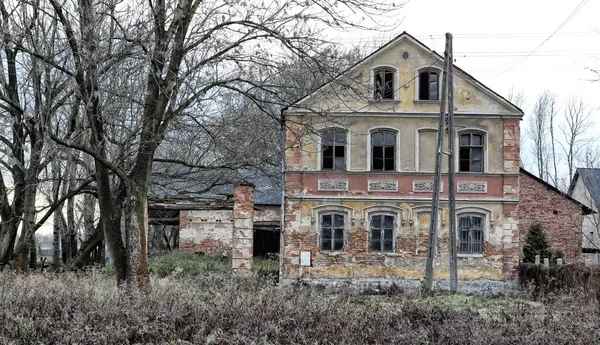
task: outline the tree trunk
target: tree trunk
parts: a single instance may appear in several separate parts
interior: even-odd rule
[[[53,230],[53,266],[54,270],[58,271],[62,265],[62,236],[63,232],[62,221],[62,205],[57,208],[54,213]]]
[[[95,230],[86,240],[82,245],[80,249],[77,254],[72,261],[69,267],[72,270],[80,269],[86,264],[90,262],[90,255],[94,252],[98,250],[98,247],[103,246],[103,238],[102,225],[99,223]]]
[[[0,268],[2,268],[9,263],[13,255],[14,251],[15,244],[17,236],[19,222],[20,222],[18,217],[13,216],[7,221],[2,223],[1,230],[2,228],[2,242],[0,245]]]
[[[25,204],[21,233],[14,254],[14,263],[13,268],[27,273],[29,266],[28,262],[30,247],[33,245],[32,240],[34,237],[34,230],[36,210],[35,209],[35,203],[37,192],[37,183],[31,183],[25,190],[24,200]]]
[[[147,243],[148,225],[147,200],[146,191],[141,190],[136,186],[128,188],[128,194],[124,200],[123,205],[123,218],[122,227],[125,232],[127,256],[127,283],[130,288],[137,288],[143,292],[148,292],[150,286],[148,273],[148,263],[147,259],[148,255]]]

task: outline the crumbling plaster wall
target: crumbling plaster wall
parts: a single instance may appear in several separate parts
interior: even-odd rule
[[[180,212],[180,250],[191,252],[200,252],[215,256],[221,256],[230,255],[232,250],[233,210],[230,206],[219,209],[191,210],[184,210]],[[260,205],[255,208],[254,212],[253,223],[272,225],[279,225],[281,218],[281,210],[279,205]]]
[[[227,255],[231,253],[233,222],[233,210],[230,208],[226,209],[198,210],[180,211],[180,251],[200,252],[216,256]]]
[[[418,279],[423,278],[427,251],[427,227],[419,227],[418,212],[430,210],[430,203],[415,204],[401,203],[387,203],[364,201],[344,201],[343,206],[349,210],[346,238],[344,250],[337,252],[320,251],[320,235],[316,210],[325,203],[316,201],[312,202],[288,199],[286,210],[286,227],[282,266],[282,276],[283,280],[306,279],[346,279],[375,278],[390,279],[397,278]],[[486,217],[485,246],[484,255],[461,255],[458,260],[459,279],[469,280],[476,279],[509,280],[513,278],[514,268],[518,261],[519,249],[517,224],[513,207],[497,204],[488,206]],[[391,206],[397,208],[398,229],[395,235],[395,247],[393,253],[377,253],[369,251],[369,233],[366,219],[368,210],[377,210],[378,206]],[[441,211],[444,225],[440,226],[437,253],[435,260],[435,279],[449,279],[447,207]],[[310,252],[311,264],[308,268],[300,266],[300,251]],[[457,204],[458,210],[472,210],[485,211],[472,204]]]

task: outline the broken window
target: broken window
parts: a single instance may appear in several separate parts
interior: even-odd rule
[[[419,73],[419,100],[439,100],[439,72],[435,71],[427,70]]]
[[[374,79],[373,83],[374,87],[374,96],[373,96],[375,100],[394,100],[394,77],[395,71],[392,69],[386,68],[382,68],[374,71]]]
[[[462,215],[458,217],[458,226],[459,246],[458,253],[463,254],[482,254],[484,245],[484,217],[481,215],[474,215],[471,214],[467,215]]]
[[[378,252],[393,252],[395,221],[395,217],[388,215],[383,215],[380,214],[371,216],[370,223],[370,245],[371,251]]]
[[[329,129],[329,130],[322,132],[322,170],[332,170],[345,171],[346,169],[345,163],[346,149],[346,131],[342,129]]]
[[[345,221],[346,214],[342,213],[327,213],[325,214],[321,214],[320,220],[321,242],[321,250],[328,251],[340,251],[344,249]]]
[[[395,169],[396,133],[388,130],[383,130],[372,133],[371,138],[372,149],[371,154],[372,155],[371,170],[376,171],[394,171]]]
[[[483,165],[484,159],[483,155],[484,139],[483,134],[471,133],[462,134],[460,135],[459,166],[459,172],[483,172]]]

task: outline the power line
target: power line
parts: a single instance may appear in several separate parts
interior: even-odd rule
[[[523,62],[532,55],[536,52],[547,42],[565,25],[585,6],[588,0],[582,0],[563,22],[544,40],[535,48],[531,52],[519,59],[510,67],[504,71],[490,78],[495,78],[511,70]]]

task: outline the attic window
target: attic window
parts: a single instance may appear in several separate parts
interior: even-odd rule
[[[379,68],[374,71],[374,80],[373,78],[374,93],[373,98],[376,100],[394,100],[394,81],[395,71],[390,68]]]
[[[439,100],[439,71],[426,70],[419,72],[419,91],[418,100]]]

